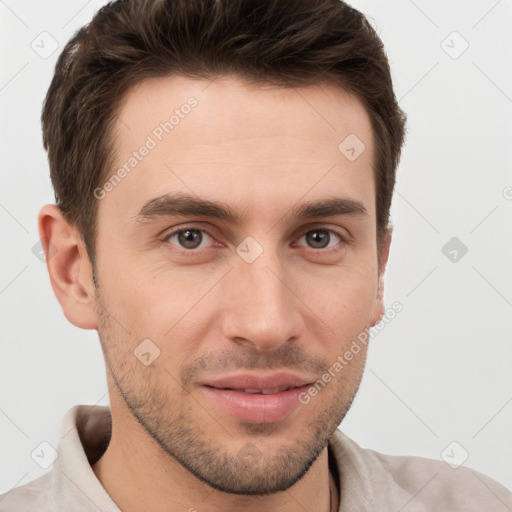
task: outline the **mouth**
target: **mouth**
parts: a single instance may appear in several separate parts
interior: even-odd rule
[[[206,387],[211,387],[215,389],[221,389],[242,392],[249,394],[264,394],[266,395],[279,393],[284,391],[288,391],[290,389],[297,389],[297,387],[283,386],[279,386],[274,388],[266,389],[253,389],[249,388],[245,389],[237,388],[230,388],[228,387],[222,388],[211,386]]]
[[[300,387],[310,383],[316,379],[284,371],[269,373],[239,373],[225,376],[214,379],[204,380],[201,384],[219,389],[229,389],[239,391],[245,391],[249,393],[259,393],[270,394],[280,392],[287,389]]]
[[[230,416],[246,422],[257,423],[269,423],[282,421],[294,411],[300,405],[299,395],[307,389],[312,383],[312,379],[305,378],[295,375],[281,372],[268,375],[241,374],[201,383],[200,387],[207,400],[211,401],[216,410],[226,413]]]

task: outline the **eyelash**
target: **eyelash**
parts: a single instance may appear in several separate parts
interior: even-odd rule
[[[300,238],[301,238],[311,232],[318,231],[324,231],[334,235],[340,239],[340,242],[337,246],[328,248],[317,248],[305,247],[314,251],[321,251],[326,253],[338,250],[343,246],[349,243],[348,238],[337,231],[326,227],[318,226],[320,227],[314,227],[304,232]],[[184,226],[165,235],[161,241],[165,243],[170,243],[169,240],[173,236],[188,230],[192,231],[205,233],[214,240],[215,238],[208,230],[192,226]],[[200,249],[186,249],[173,244],[185,253],[196,253],[200,251]]]

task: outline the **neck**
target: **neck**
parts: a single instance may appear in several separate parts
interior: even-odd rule
[[[329,471],[328,454],[326,447],[314,462],[303,478],[287,490],[270,495],[258,495],[254,496],[230,494],[214,489],[197,478],[171,456],[167,454],[126,409],[116,406],[115,401],[111,399],[111,406],[113,421],[110,442],[104,454],[92,467],[96,476],[118,507],[125,512],[133,512],[141,510],[150,510],[170,512],[196,511],[213,512],[220,510],[224,512],[234,512],[242,509],[246,512],[258,512],[262,510],[286,512],[301,510],[313,510],[321,512],[330,512],[338,510],[337,488]]]

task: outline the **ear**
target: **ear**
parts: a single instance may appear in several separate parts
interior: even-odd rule
[[[384,300],[384,275],[389,255],[389,251],[392,237],[392,227],[388,226],[383,237],[382,245],[380,249],[380,263],[378,271],[378,286],[377,295],[374,308],[370,317],[371,325],[372,327],[380,321],[385,313]]]
[[[95,306],[96,301],[92,273],[92,267],[82,238],[78,230],[65,219],[60,209],[55,205],[47,204],[39,210],[38,221],[39,235],[45,254],[47,268],[53,290],[62,308],[65,317],[75,326],[85,329],[97,329],[97,318]]]

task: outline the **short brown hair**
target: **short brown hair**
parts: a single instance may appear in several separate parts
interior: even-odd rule
[[[370,116],[376,149],[374,167],[376,186],[377,235],[379,246],[388,223],[396,172],[404,139],[406,116],[398,105],[393,89],[389,65],[381,40],[363,14],[339,0],[119,0],[109,3],[99,10],[91,22],[76,32],[59,56],[42,111],[43,141],[48,157],[56,201],[67,220],[78,228],[85,242],[90,259],[94,267],[97,201],[93,191],[111,174],[115,150],[112,133],[121,100],[128,90],[145,79],[173,75],[207,79],[226,74],[233,74],[250,82],[288,87],[334,82],[356,96],[362,102]]]

